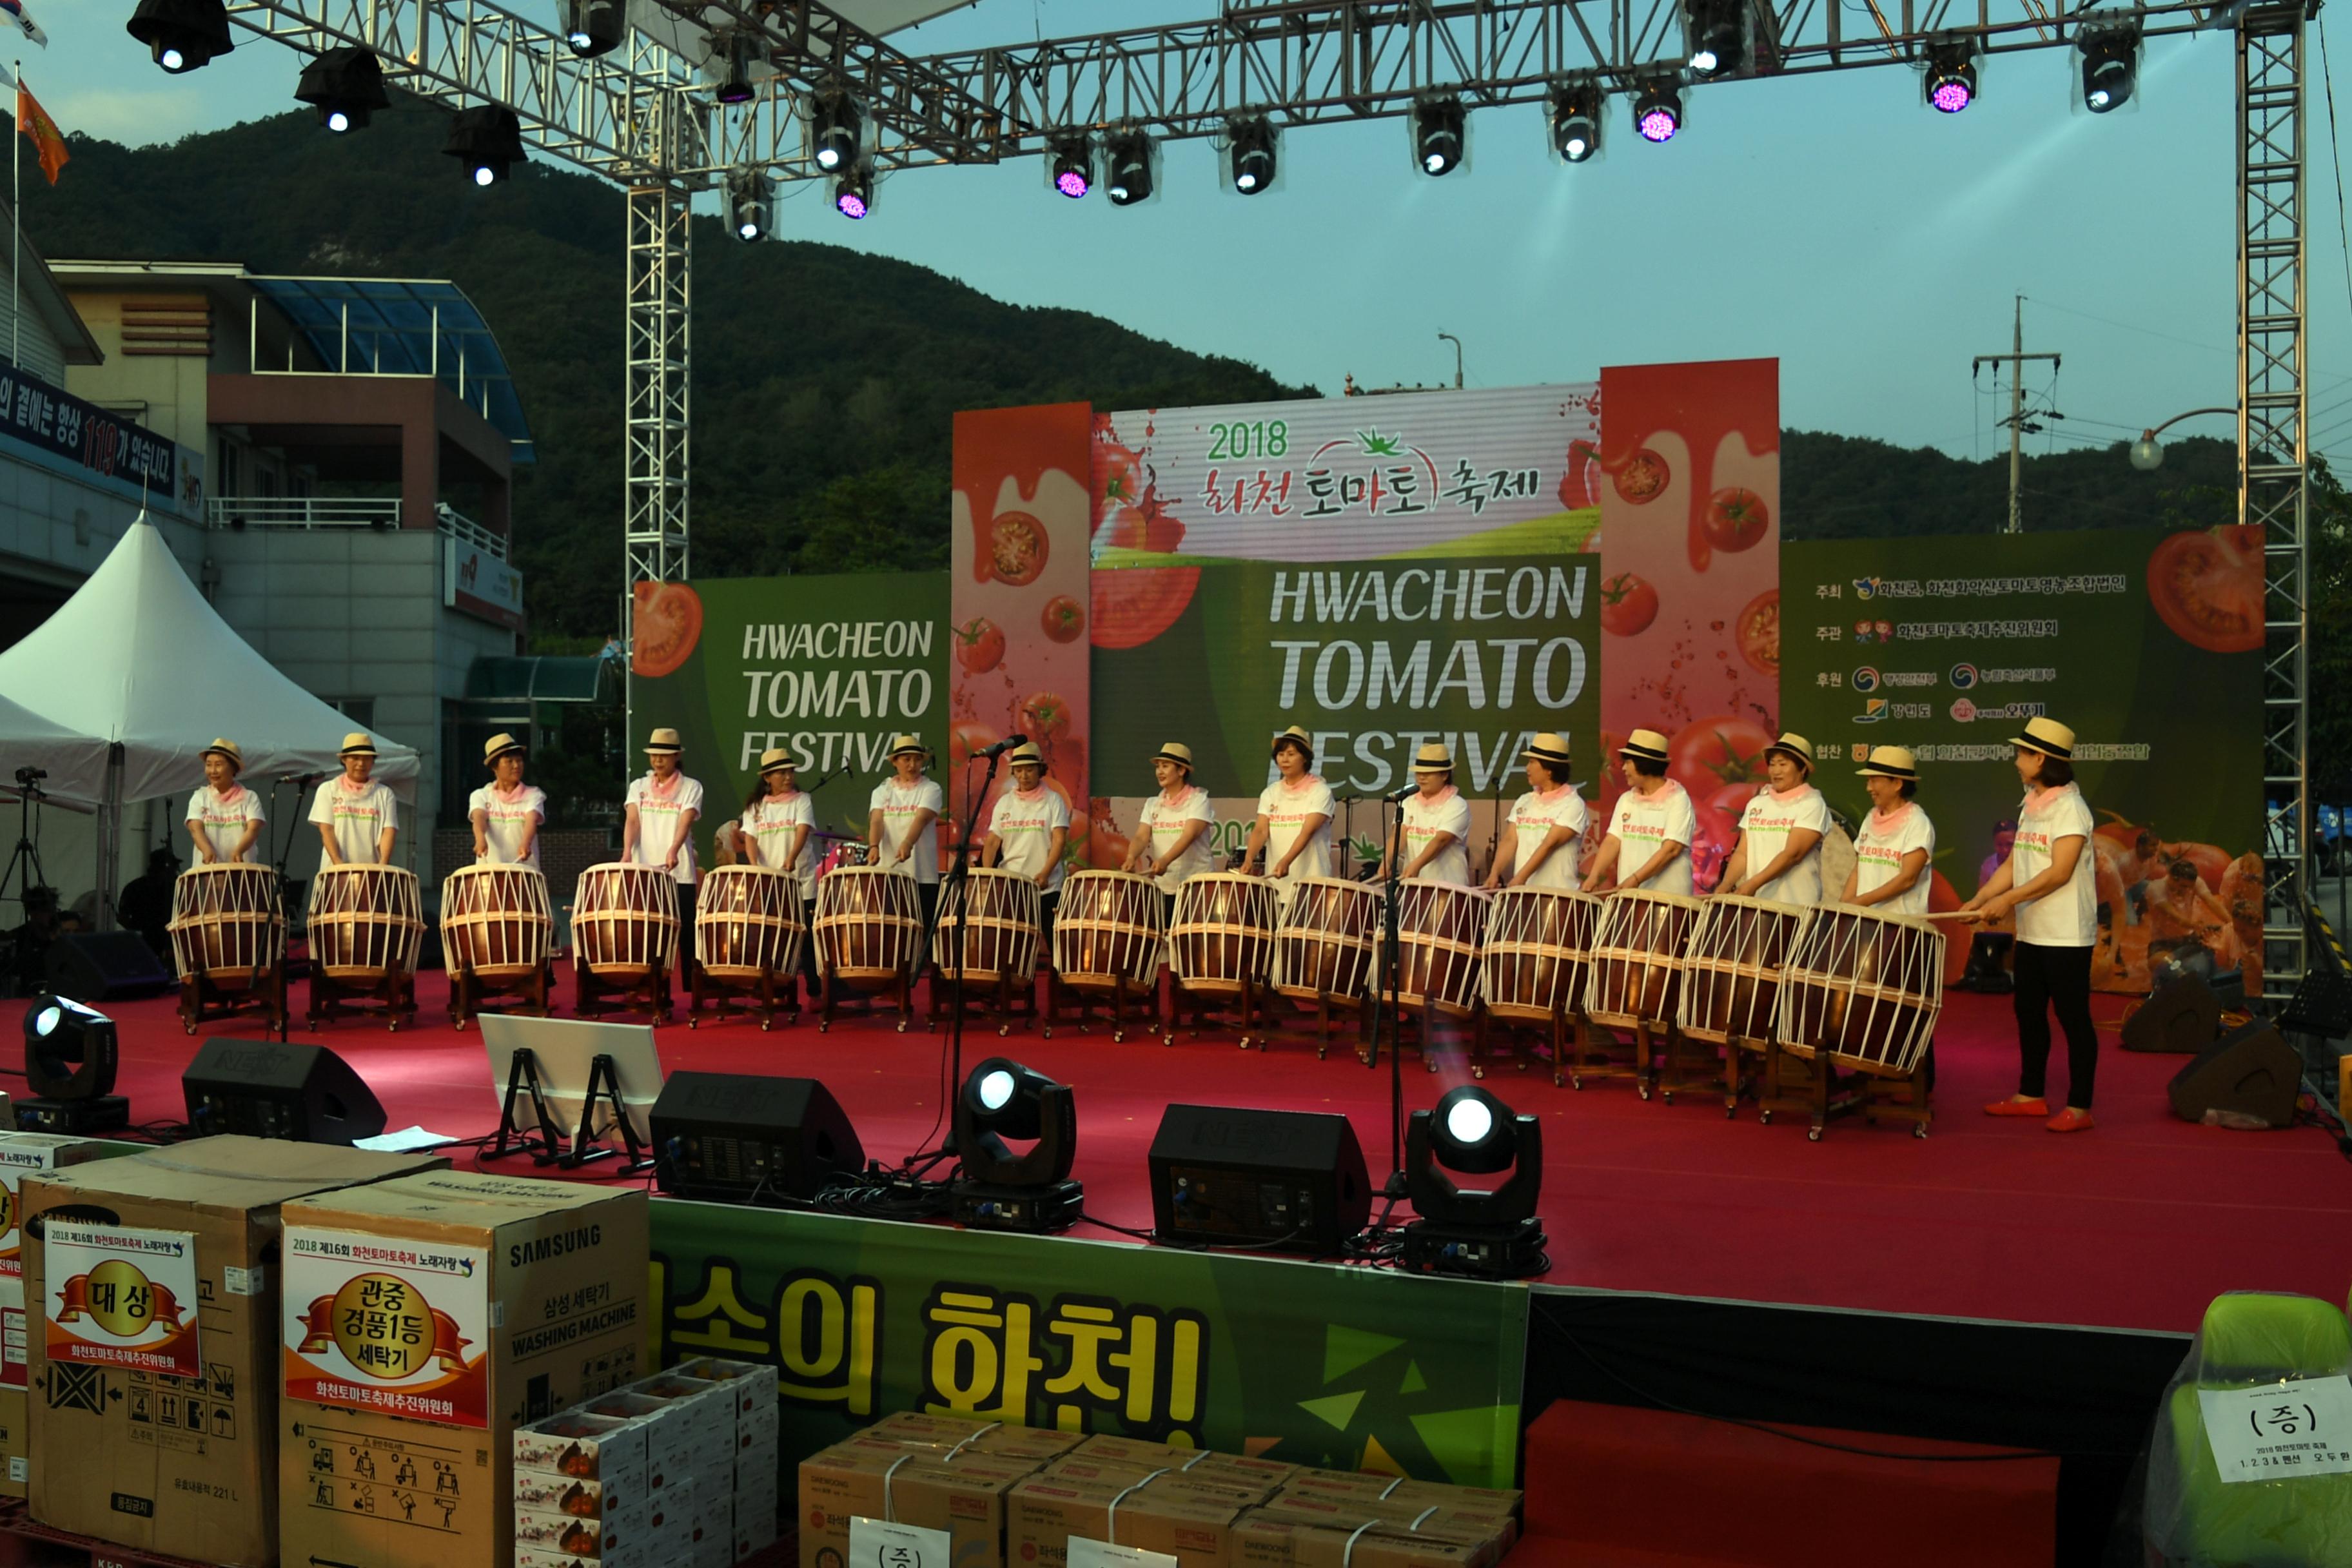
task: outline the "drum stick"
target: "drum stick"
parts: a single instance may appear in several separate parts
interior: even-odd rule
[[[1948,910],[1928,912],[1918,918],[1933,921],[1968,920],[1973,918],[1981,918],[1981,910]]]

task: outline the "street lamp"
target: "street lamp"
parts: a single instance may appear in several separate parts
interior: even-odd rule
[[[1450,342],[1454,344],[1456,360],[1456,374],[1454,384],[1455,389],[1462,389],[1464,385],[1463,368],[1463,353],[1461,340],[1456,335],[1442,331],[1435,335],[1441,341]]]
[[[2225,416],[2236,417],[2240,410],[2233,406],[2203,408],[2178,415],[2153,427],[2145,430],[2141,437],[2130,447],[2129,460],[2135,468],[2144,472],[2152,472],[2159,468],[2163,459],[2163,447],[2155,439],[2160,432],[2186,419],[2204,416]]]

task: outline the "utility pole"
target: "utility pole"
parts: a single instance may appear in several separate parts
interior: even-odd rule
[[[2048,360],[2056,370],[2061,357],[2057,353],[2028,353],[2022,350],[2021,295],[2016,296],[2012,351],[2007,354],[1978,355],[1972,362],[1972,375],[1988,363],[2009,366],[2011,379],[2011,411],[2005,423],[2010,430],[2010,504],[2005,532],[2021,532],[2021,437],[2026,427],[2021,371],[2025,361]]]

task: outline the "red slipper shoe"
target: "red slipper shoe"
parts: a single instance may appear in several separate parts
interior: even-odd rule
[[[2047,1118],[2050,1114],[2046,1099],[2039,1097],[2028,1098],[2020,1097],[1998,1101],[1986,1105],[1984,1109],[1986,1114],[1996,1116]]]
[[[2069,1106],[2047,1121],[2046,1128],[2050,1131],[2062,1133],[2089,1130],[2095,1125],[2089,1110]]]

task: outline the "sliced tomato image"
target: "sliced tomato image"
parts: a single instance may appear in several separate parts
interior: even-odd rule
[[[1643,447],[1633,452],[1613,472],[1613,485],[1621,500],[1634,505],[1645,504],[1663,493],[1671,484],[1671,473],[1664,458]]]
[[[2263,528],[2255,523],[2175,532],[2158,544],[2147,562],[2147,584],[2152,605],[2168,628],[2192,646],[2219,654],[2261,650],[2265,641]]]
[[[1780,595],[1777,586],[1756,596],[1741,610],[1734,628],[1739,651],[1747,663],[1759,673],[1778,679],[1780,668]]]
[[[1769,512],[1760,496],[1747,488],[1732,487],[1715,490],[1709,499],[1704,524],[1706,540],[1717,549],[1729,553],[1746,551],[1760,542],[1769,527]]]
[[[1634,636],[1647,628],[1654,621],[1659,610],[1659,596],[1654,585],[1636,574],[1625,573],[1605,579],[1601,585],[1601,622],[1604,632],[1617,636]]]
[[[985,616],[979,616],[953,629],[956,658],[966,673],[979,674],[995,668],[1003,659],[1007,640],[1001,627]]]
[[[641,582],[634,585],[631,659],[632,671],[642,678],[660,678],[673,673],[684,664],[698,644],[704,619],[704,608],[697,592],[686,584]]]
[[[1045,568],[1048,553],[1047,532],[1043,523],[1034,516],[1015,510],[998,513],[989,528],[987,558],[990,574],[994,579],[1014,587],[1025,586],[1035,580]]]

